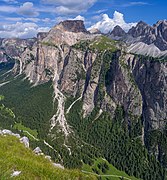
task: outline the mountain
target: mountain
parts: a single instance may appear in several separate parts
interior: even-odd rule
[[[5,61],[7,61],[8,58],[13,57],[11,58],[19,57],[24,51],[27,47],[31,47],[34,43],[36,41],[35,37],[34,39],[20,39],[14,38],[12,39],[0,39],[0,62]]]
[[[112,36],[113,38],[113,39],[117,37],[119,41],[119,38],[124,38],[122,37],[126,36],[126,34],[124,30],[119,26],[118,25],[114,27],[113,31],[109,34],[111,38]]]
[[[159,57],[161,54],[166,55],[162,49],[165,49],[165,29],[166,23],[152,27],[142,22],[140,22],[126,34],[118,25],[111,33],[106,35],[88,33],[84,26],[83,21],[75,21],[69,20],[60,23],[52,28],[48,33],[41,33],[29,44],[30,40],[26,40],[26,45],[21,52],[12,57],[12,50],[7,53],[8,45],[6,45],[3,51],[3,57],[11,57],[4,61],[0,64],[0,93],[6,97],[2,101],[3,104],[11,109],[15,113],[15,117],[6,118],[5,114],[0,113],[0,125],[4,128],[19,131],[24,135],[28,130],[32,148],[39,146],[43,152],[50,155],[54,161],[62,164],[68,168],[77,168],[82,169],[84,164],[92,166],[94,159],[104,158],[111,164],[120,170],[125,171],[128,175],[143,179],[166,179],[167,150],[166,143],[167,95],[166,91],[167,87],[166,78],[167,69],[165,56]],[[160,53],[154,57],[155,51],[156,47]],[[159,37],[164,43],[158,45]],[[156,37],[151,42],[152,37]],[[96,174],[99,172],[94,170]]]
[[[118,28],[113,30],[109,35],[112,39],[121,40],[127,43],[128,45],[128,52],[140,54],[155,57],[159,57],[163,56],[167,54],[167,21],[165,20],[163,21],[158,21],[157,23],[152,26],[146,24],[145,22],[141,21],[138,23],[136,27],[133,27],[126,33],[122,31],[121,32],[123,33],[118,35],[114,33],[119,31],[117,29],[119,28],[117,27],[114,28]],[[119,29],[121,29],[120,26]]]

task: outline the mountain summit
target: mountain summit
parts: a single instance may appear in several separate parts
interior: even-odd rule
[[[127,43],[127,46],[129,50],[129,52],[141,54],[145,55],[149,55],[154,57],[158,57],[162,56],[167,55],[167,21],[165,20],[163,21],[158,21],[155,25],[151,26],[142,21],[139,22],[136,26],[131,28],[128,32],[129,33],[124,33],[121,29],[116,26],[113,31],[109,34],[109,37],[116,40],[121,40]]]
[[[113,30],[110,34],[111,36],[116,37],[123,37],[127,34],[126,33],[121,27],[117,25],[118,26],[115,26]]]
[[[60,22],[59,25],[55,26],[55,28],[61,28],[65,31],[67,31],[77,33],[81,32],[85,33],[89,33],[88,32],[85,27],[84,22],[81,20],[65,20],[67,21]]]
[[[91,38],[92,35],[87,31],[82,20],[67,20],[62,22],[61,22],[57,25],[52,28],[47,35],[47,37],[42,40],[49,43],[50,43],[59,45],[64,43],[65,44],[72,45],[76,43],[80,40],[83,39],[87,39]]]

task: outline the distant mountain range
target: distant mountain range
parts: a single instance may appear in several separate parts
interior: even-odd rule
[[[128,50],[129,52],[146,55],[150,56],[157,57],[163,56],[167,54],[167,21],[165,20],[163,21],[158,21],[155,25],[151,26],[150,26],[145,23],[141,21],[138,23],[136,27],[132,27],[127,33],[124,32],[121,27],[117,26],[114,29],[109,35],[112,39],[121,40],[125,42],[129,45]]]

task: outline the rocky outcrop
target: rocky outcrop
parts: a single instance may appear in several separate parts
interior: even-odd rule
[[[120,28],[117,27],[109,34],[109,38],[110,37],[117,40],[122,40],[127,43],[128,46],[130,46],[128,49],[129,52],[134,53],[152,56],[155,57],[166,56],[167,54],[167,21],[165,20],[163,21],[158,21],[155,25],[151,26],[142,21],[139,22],[136,27],[132,27],[126,34],[121,31]]]
[[[132,27],[129,31],[128,34],[135,38],[140,37],[142,41],[146,41],[146,37],[148,39],[150,38],[148,37],[152,35],[153,27],[150,26],[145,23],[146,22],[140,21],[137,25],[136,27]],[[148,43],[151,43],[151,40],[150,42],[148,41]],[[145,39],[143,37],[144,35]]]
[[[103,33],[99,30],[95,28],[92,28],[92,29],[88,31],[92,34],[101,34]]]
[[[89,33],[88,32],[85,27],[84,22],[81,20],[68,20],[64,21],[58,24],[60,25],[56,26],[57,27],[61,28],[65,31],[77,33],[81,32],[85,33]]]
[[[23,143],[26,148],[29,148],[29,139],[28,138],[24,136],[25,137],[22,137],[18,134],[13,133],[11,130],[3,129],[5,130],[0,130],[0,135],[6,136],[7,135],[13,136],[17,137],[20,141],[22,143]]]
[[[167,85],[167,67],[165,62],[156,61],[153,59],[147,60],[144,58],[137,58],[135,67],[134,68],[133,73],[134,75],[139,88],[142,94],[143,106],[143,115],[145,124],[145,128],[148,130],[155,129],[161,129],[165,128],[167,116],[167,95],[166,91]]]
[[[12,58],[15,59],[19,58],[23,52],[24,52],[26,48],[31,48],[35,42],[36,41],[35,37],[34,39],[18,39],[12,38],[14,39],[1,39],[0,42],[0,62],[5,62]]]
[[[126,36],[126,32],[119,26],[117,26],[119,25],[115,26],[113,30],[109,35],[111,38],[119,40],[125,37]]]
[[[127,121],[130,116],[134,116],[139,117],[142,115],[142,98],[140,90],[139,91],[138,86],[136,83],[132,72],[133,68],[132,67],[132,63],[134,60],[134,56],[129,54],[124,55],[122,53],[121,55],[113,59],[110,70],[108,76],[108,80],[109,82],[107,88],[108,93],[116,104],[123,107]]]
[[[71,46],[75,44],[81,40],[90,39],[94,36],[90,34],[85,28],[83,21],[78,20],[72,21],[73,20],[69,20],[60,23],[51,29],[48,34],[46,38],[43,39],[43,42],[59,45],[64,44],[70,45]]]
[[[39,32],[37,35],[37,37],[38,41],[42,41],[46,36],[47,38],[48,32]]]

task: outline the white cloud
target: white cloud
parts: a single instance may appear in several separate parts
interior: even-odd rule
[[[98,29],[102,32],[105,33],[109,33],[107,32],[112,31],[115,26],[118,25],[121,27],[126,31],[128,31],[132,26],[136,26],[137,23],[127,23],[125,22],[123,14],[116,11],[115,10],[113,18],[110,18],[107,14],[103,14],[102,17],[102,19],[98,22],[89,28],[88,29],[88,30],[93,29]]]
[[[16,12],[17,8],[12,6],[0,6],[0,12],[7,13],[11,13]]]
[[[19,2],[15,0],[3,0],[3,2],[13,4],[17,4]]]
[[[23,19],[20,17],[3,17],[4,20],[10,22],[14,21],[13,22],[21,21]]]
[[[20,7],[17,12],[18,12],[18,14],[25,16],[35,17],[39,15],[39,14],[35,8],[34,7],[33,3],[31,2],[26,2],[21,6]]]
[[[79,13],[79,10],[77,9],[70,8],[63,6],[59,6],[55,8],[55,13],[61,15],[70,15]]]
[[[138,6],[151,5],[147,2],[139,1],[132,1],[134,2],[131,2],[121,5],[123,7]]]
[[[103,13],[109,9],[102,9],[94,12],[96,13],[94,14],[99,14]]]
[[[98,0],[43,0],[41,1],[47,4],[56,5],[55,12],[55,13],[60,14],[66,15],[73,14],[78,14],[82,12],[86,12],[90,7],[94,5],[94,3]]]
[[[55,21],[57,22],[55,23],[60,23],[60,22],[65,20],[69,18],[65,17],[58,16],[60,17],[56,17]]]
[[[0,26],[0,37],[3,38],[15,38],[13,37],[20,38],[31,38],[36,36],[38,32],[45,32],[49,31],[50,28],[48,27],[39,27],[37,24],[33,23],[26,23],[18,22],[15,24],[4,24]]]
[[[63,16],[64,17],[61,16],[57,17],[54,22],[55,23],[59,23],[66,20],[80,20],[85,21],[85,18],[83,16],[79,15],[74,18],[71,18]],[[52,19],[52,21],[53,21],[53,20]]]
[[[50,23],[51,21],[51,19],[49,18],[45,18],[41,20],[46,23]]]
[[[101,15],[94,15],[96,16],[92,16],[91,19],[91,20],[96,21],[96,22],[101,20]]]
[[[42,0],[44,3],[57,5],[61,5],[70,7],[79,6],[83,5],[88,7],[94,4],[97,0],[83,0],[85,1],[81,0]]]
[[[85,21],[85,18],[83,16],[79,15],[72,20],[80,20]]]
[[[147,2],[138,1],[136,2],[130,2],[131,5],[149,5],[149,3]]]
[[[36,23],[42,20],[38,18],[21,18],[25,21],[30,21]]]
[[[4,20],[9,22],[13,22],[26,21],[35,22],[36,23],[40,21],[43,21],[43,19],[35,18],[31,18],[17,17],[3,17]]]

